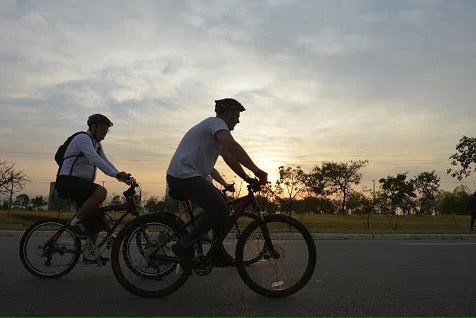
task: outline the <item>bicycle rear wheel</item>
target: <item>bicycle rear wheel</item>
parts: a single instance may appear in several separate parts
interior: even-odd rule
[[[182,271],[178,265],[178,261],[171,250],[171,246],[179,240],[181,224],[167,216],[158,214],[150,214],[138,217],[133,223],[120,231],[114,241],[111,251],[111,264],[115,277],[126,290],[140,297],[162,297],[172,293],[181,287],[189,277],[182,277]],[[140,242],[136,240],[140,236]]]
[[[30,273],[37,277],[44,278],[58,278],[67,274],[74,268],[78,261],[81,254],[81,241],[68,230],[64,228],[66,221],[56,218],[52,218],[39,221],[30,226],[24,233],[21,239],[19,249],[20,258],[23,265]],[[64,231],[59,235],[52,239],[55,234],[60,231]]]
[[[258,220],[249,225],[243,232],[237,244],[236,251],[236,259],[238,271],[245,284],[258,294],[268,297],[286,297],[295,293],[302,289],[312,277],[316,264],[316,249],[314,241],[311,235],[305,227],[295,219],[282,215],[268,215],[262,220]],[[245,263],[248,243],[255,244],[256,237],[263,237],[262,258],[257,262],[250,265]]]

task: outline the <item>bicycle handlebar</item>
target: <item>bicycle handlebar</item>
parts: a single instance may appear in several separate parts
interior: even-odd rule
[[[262,189],[262,185],[260,184],[258,180],[254,179],[254,182],[252,182],[247,186],[248,190],[249,191],[256,192],[261,190]]]
[[[132,177],[128,180],[123,182],[129,185],[129,188],[125,191],[123,193],[125,197],[130,197],[134,195],[135,193],[135,188],[139,186],[139,185],[136,180]]]

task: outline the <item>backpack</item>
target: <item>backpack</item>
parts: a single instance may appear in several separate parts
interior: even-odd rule
[[[83,131],[79,132],[77,132],[67,138],[67,140],[61,145],[58,148],[54,158],[60,169],[65,159],[66,159],[74,157],[81,157],[85,155],[82,153],[77,154],[79,155],[72,155],[65,158],[64,156],[67,148],[74,137],[79,134],[83,133],[88,135],[91,139],[91,141],[93,141],[91,136],[87,133]]]

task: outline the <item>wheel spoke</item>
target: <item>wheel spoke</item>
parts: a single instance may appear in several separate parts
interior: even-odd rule
[[[237,246],[237,264],[240,275],[244,282],[254,291],[264,296],[273,297],[284,297],[295,293],[306,285],[313,273],[316,262],[316,251],[314,242],[310,234],[303,225],[290,217],[278,215],[266,216],[265,221],[258,221],[245,228]],[[265,236],[267,242],[261,252],[262,258],[254,264],[248,264],[244,263],[247,244],[253,245],[257,236]],[[286,235],[291,227],[293,235]]]
[[[158,215],[145,215],[138,218],[133,226],[125,227],[119,232],[111,250],[113,272],[121,285],[133,294],[143,297],[160,297],[175,291],[187,280],[182,277],[181,269],[177,274],[178,265],[178,261],[171,249],[172,245],[177,242],[178,232],[180,225],[177,221]]]
[[[33,224],[23,235],[20,244],[20,257],[23,264],[28,271],[36,276],[44,278],[55,278],[60,277],[68,273],[77,263],[81,253],[81,245],[80,240],[76,238],[68,231],[59,232],[64,226],[64,221],[59,219],[46,219]],[[56,235],[56,233],[61,233],[61,235]],[[50,239],[55,236],[55,240]]]

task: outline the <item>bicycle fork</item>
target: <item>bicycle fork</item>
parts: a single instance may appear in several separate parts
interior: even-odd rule
[[[260,219],[262,223],[260,224],[260,228],[262,232],[263,236],[265,242],[263,252],[263,256],[266,260],[270,258],[279,259],[280,255],[278,251],[274,249],[273,243],[270,234],[268,227],[264,221],[265,221],[265,212],[261,210],[259,216],[260,214]]]

